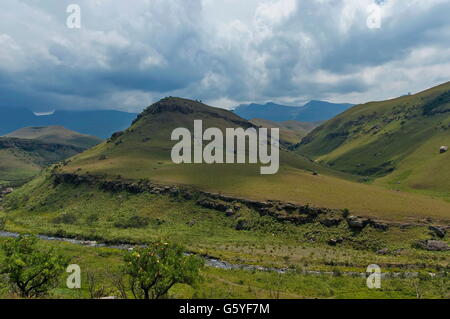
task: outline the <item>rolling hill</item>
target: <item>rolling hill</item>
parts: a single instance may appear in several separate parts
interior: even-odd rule
[[[60,126],[53,126],[49,127],[29,127],[18,130],[0,138],[0,184],[19,185],[35,176],[45,167],[70,157],[102,142],[102,140],[96,137],[80,134]]]
[[[439,150],[442,145],[450,146],[450,81],[441,85],[413,95],[403,96],[392,100],[368,103],[356,106],[318,127],[303,139],[297,150],[301,154],[307,155],[317,161],[344,172],[376,178],[375,184],[386,186],[394,189],[425,193],[450,199],[450,152],[441,154]]]
[[[42,168],[72,156],[83,151],[85,149],[76,146],[43,142],[36,140],[0,137],[0,185],[18,185],[22,184],[38,174]]]
[[[280,122],[293,120],[303,122],[318,122],[328,120],[351,107],[353,105],[347,103],[339,104],[313,100],[302,106],[286,106],[273,103],[270,102],[265,104],[246,104],[240,105],[234,109],[234,113],[245,119],[249,119],[258,118],[266,120]]]
[[[365,216],[374,216],[387,219],[418,219],[428,216],[447,218],[447,213],[450,209],[450,203],[424,196],[388,190],[380,187],[365,185],[357,182],[355,177],[320,165],[302,156],[283,148],[280,152],[280,172],[275,175],[260,175],[260,164],[174,164],[170,158],[171,148],[175,143],[170,138],[172,130],[179,127],[192,129],[194,120],[202,118],[204,128],[215,127],[222,129],[234,127],[252,127],[251,123],[226,110],[211,107],[198,102],[179,98],[166,98],[149,107],[134,121],[131,127],[89,150],[70,159],[67,165],[57,168],[55,172],[59,174],[92,175],[109,180],[139,180],[144,179],[167,185],[184,185],[202,190],[226,194],[243,198],[263,200],[279,200],[322,207],[341,209],[347,208],[356,213]]]
[[[31,139],[40,141],[46,143],[57,144],[70,145],[82,148],[87,149],[96,145],[102,142],[102,139],[94,136],[84,135],[71,130],[66,129],[62,126],[49,126],[47,127],[28,127],[20,129],[6,135],[4,137],[8,137],[24,139]]]
[[[322,122],[307,122],[291,121],[277,122],[268,120],[260,119],[253,119],[249,121],[257,126],[261,127],[270,128],[280,128],[280,141],[283,145],[288,146],[295,145],[305,136],[311,131],[318,126]]]

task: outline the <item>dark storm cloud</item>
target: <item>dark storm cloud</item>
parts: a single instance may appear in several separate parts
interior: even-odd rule
[[[446,79],[450,68],[450,24],[448,20],[450,0],[377,1],[382,14],[381,29],[370,29],[366,22],[373,0],[260,0],[241,1],[235,0],[147,0],[132,2],[113,0],[90,1],[86,0],[75,1],[82,9],[82,29],[68,29],[65,24],[68,15],[65,11],[69,1],[30,1],[4,0],[0,9],[0,106],[28,107],[38,110],[61,108],[111,108],[136,110],[164,96],[173,95],[202,99],[220,106],[230,106],[240,102],[269,100],[291,103],[308,99],[325,99],[355,102],[390,97],[434,85]]]

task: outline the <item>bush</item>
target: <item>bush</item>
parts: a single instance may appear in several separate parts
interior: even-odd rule
[[[53,223],[58,224],[73,224],[77,221],[78,217],[75,214],[71,213],[65,212],[61,214],[53,219]]]
[[[2,243],[1,248],[3,250],[5,257],[0,268],[0,273],[6,275],[8,284],[9,284],[13,293],[18,293],[22,297],[39,297],[47,295],[49,290],[53,288],[57,285],[59,277],[66,267],[69,261],[68,259],[60,255],[55,254],[52,250],[44,250],[37,246],[38,239],[33,236],[21,236],[17,238],[9,239]]]
[[[349,209],[346,208],[342,210],[343,217],[345,218],[345,219],[349,217],[350,213]]]
[[[91,214],[86,217],[86,223],[89,225],[91,225],[95,223],[99,220],[99,216],[96,214]]]
[[[131,292],[135,298],[144,299],[158,299],[166,296],[171,288],[176,284],[183,284],[192,285],[201,279],[200,274],[200,269],[203,264],[203,260],[196,256],[186,256],[182,246],[161,242],[156,242],[145,248],[139,248],[125,255],[124,260],[123,273],[129,277]]]
[[[6,217],[0,217],[0,230],[5,230],[6,222]]]
[[[121,216],[114,222],[114,226],[118,228],[124,228],[122,229],[133,228],[144,228],[148,226],[149,224],[149,218],[136,215],[132,215],[134,216]]]

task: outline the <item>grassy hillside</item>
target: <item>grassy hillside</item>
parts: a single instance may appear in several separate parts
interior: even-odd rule
[[[449,276],[429,276],[428,272],[438,273],[449,269],[449,251],[427,251],[416,247],[415,242],[434,238],[426,226],[390,226],[386,231],[369,226],[357,232],[343,220],[337,225],[327,227],[319,221],[297,225],[290,222],[281,222],[269,216],[263,216],[255,210],[243,205],[231,215],[198,205],[196,194],[190,200],[178,195],[103,191],[98,185],[54,184],[48,171],[8,196],[3,204],[7,211],[0,211],[0,219],[5,221],[4,226],[6,230],[24,233],[35,233],[93,240],[115,244],[125,242],[139,244],[161,239],[183,244],[189,251],[210,256],[235,264],[254,265],[290,269],[291,273],[279,274],[273,272],[253,270],[224,270],[208,267],[204,270],[207,282],[196,288],[196,297],[276,297],[269,292],[280,291],[282,297],[289,298],[316,297],[321,298],[348,298],[415,297],[415,279],[404,276],[383,280],[382,290],[368,290],[364,278],[341,275],[345,272],[364,272],[369,264],[376,263],[382,267],[383,273],[396,272],[424,272],[429,279],[420,282],[431,288],[426,295],[430,297],[448,297],[448,282],[434,279],[445,279]],[[58,246],[81,266],[85,276],[87,270],[105,274],[118,269],[121,264],[120,251],[104,248],[85,248],[55,242],[44,244]],[[174,288],[172,296],[193,297]],[[342,242],[335,245],[328,244],[332,238],[341,238]],[[307,271],[332,272],[327,274],[308,275]],[[241,221],[245,221],[246,229],[236,228]],[[450,244],[448,235],[443,240]]]
[[[275,199],[316,206],[342,209],[347,208],[360,215],[377,216],[386,219],[419,219],[429,216],[440,218],[449,218],[450,203],[423,196],[387,190],[382,188],[360,184],[350,175],[338,172],[315,163],[299,155],[284,149],[280,152],[281,169],[277,175],[263,176],[259,173],[260,164],[174,164],[170,158],[170,150],[175,143],[170,140],[172,129],[179,127],[192,128],[194,119],[203,119],[204,127],[217,127],[223,129],[227,127],[249,127],[253,125],[230,112],[222,109],[213,108],[197,102],[176,98],[166,98],[148,108],[141,114],[130,128],[105,142],[71,159],[69,164],[59,170],[79,174],[105,175],[110,178],[147,179],[164,184],[179,184],[192,185],[200,189],[249,198],[268,200]]]
[[[353,174],[377,178],[375,184],[386,186],[398,190],[403,190],[423,193],[435,196],[440,196],[450,200],[450,153],[439,154],[439,146],[450,145],[450,82],[441,85],[419,93],[381,102],[373,102],[356,106],[317,128],[304,138],[298,148],[298,152],[336,169]]]
[[[87,149],[96,145],[102,142],[102,139],[93,136],[85,135],[67,129],[62,126],[49,126],[45,127],[30,127],[22,128],[4,136],[8,137],[37,140],[46,143],[59,144],[70,145],[82,148]]]
[[[278,122],[256,118],[249,121],[257,126],[261,127],[270,128],[280,128],[280,141],[283,145],[288,146],[296,144],[306,135],[320,124],[320,122],[308,122],[290,121]]]
[[[76,146],[50,143],[46,143],[38,140],[24,139],[5,137],[0,137],[0,185],[20,185],[37,175],[42,168],[70,157],[85,150]]]

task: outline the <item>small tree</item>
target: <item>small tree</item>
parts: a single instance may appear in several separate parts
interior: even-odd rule
[[[182,247],[178,245],[161,242],[156,242],[145,248],[139,248],[127,254],[124,258],[125,264],[123,268],[124,273],[129,276],[131,292],[135,298],[144,299],[158,299],[167,295],[168,292],[174,285],[179,283],[191,285],[200,279],[200,275],[199,271],[203,264],[202,260],[195,256],[186,256]]]
[[[1,248],[4,252],[5,258],[0,268],[0,273],[7,275],[7,279],[13,291],[18,293],[23,297],[39,297],[47,294],[49,290],[55,287],[61,274],[65,269],[68,263],[68,259],[62,256],[56,254],[50,249],[45,250],[37,246],[38,239],[33,236],[20,236],[13,239],[9,239],[1,244]]]

